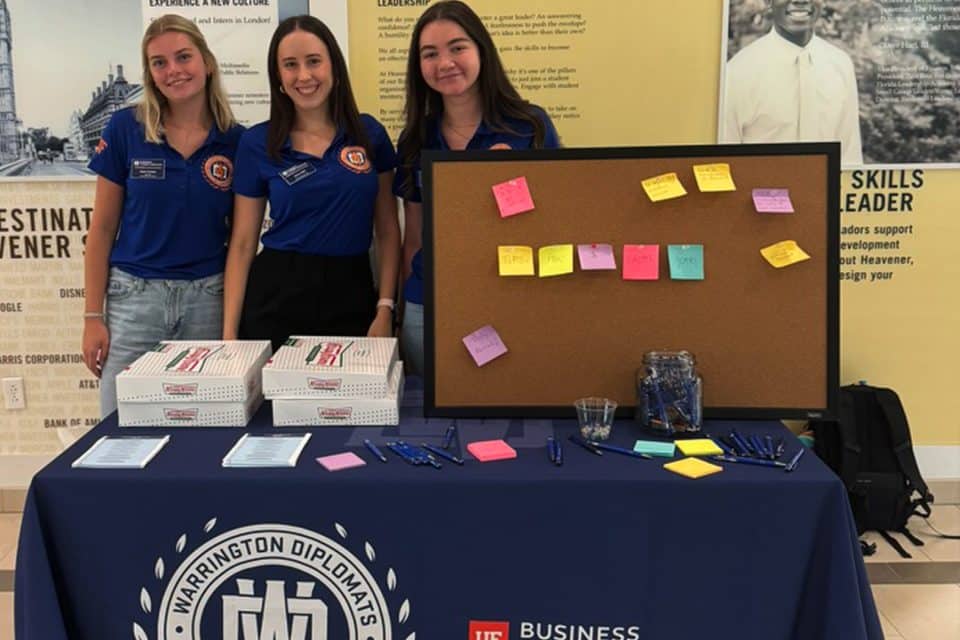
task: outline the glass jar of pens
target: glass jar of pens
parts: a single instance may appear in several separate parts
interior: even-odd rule
[[[644,354],[642,367],[636,374],[637,411],[636,418],[643,425],[667,437],[686,432],[696,433],[702,429],[702,380],[695,370],[695,357],[687,351],[652,351]]]

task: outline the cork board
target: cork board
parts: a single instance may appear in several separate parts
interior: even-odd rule
[[[617,399],[621,415],[631,415],[636,402],[635,379],[645,351],[683,349],[694,353],[703,382],[705,418],[805,418],[830,415],[835,407],[839,370],[839,145],[831,142],[784,145],[732,145],[527,151],[427,152],[423,164],[425,300],[425,409],[428,415],[459,417],[561,417],[573,415],[572,402],[582,396],[599,395]],[[498,276],[498,245],[522,245],[538,247],[569,243],[574,245],[574,273],[550,278]],[[622,278],[624,244],[660,244],[658,281],[627,281]],[[533,211],[501,219],[491,186],[525,176],[536,207]],[[671,280],[666,245],[703,245],[704,280]],[[495,327],[509,352],[478,368],[462,341],[463,337],[486,324]],[[737,191],[700,193],[694,178],[693,165],[728,162]],[[642,179],[675,171],[688,192],[685,197],[652,203],[642,189]],[[785,240],[795,240],[812,259],[776,270],[761,257],[760,248]],[[613,244],[617,271],[581,271],[576,244]],[[753,188],[788,188],[795,214],[757,214],[752,199]]]

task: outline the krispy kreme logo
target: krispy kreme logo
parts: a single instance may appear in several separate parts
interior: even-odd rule
[[[319,417],[323,419],[338,420],[344,420],[349,419],[352,415],[353,407],[346,407],[326,408],[322,407],[318,409]]]
[[[343,367],[343,357],[346,352],[353,344],[353,342],[342,343],[340,342],[320,342],[310,350],[306,357],[306,364],[310,366],[327,367]]]
[[[342,385],[342,381],[339,379],[308,378],[308,388],[313,390],[336,391],[340,389]]]
[[[178,383],[162,383],[163,391],[165,395],[176,396],[191,396],[196,395],[198,388],[198,383],[186,383],[182,384]]]
[[[195,421],[198,417],[199,413],[199,409],[195,408],[164,408],[164,415],[165,419],[173,421]]]

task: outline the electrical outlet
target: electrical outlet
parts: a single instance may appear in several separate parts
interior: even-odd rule
[[[24,383],[22,377],[2,378],[2,388],[3,392],[5,409],[12,410],[25,409],[26,405],[24,390]]]

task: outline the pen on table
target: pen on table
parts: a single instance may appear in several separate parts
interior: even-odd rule
[[[718,440],[728,447],[734,453],[731,455],[740,455],[744,456],[748,455],[748,452],[735,442],[733,438],[729,436],[719,436]]]
[[[797,467],[800,459],[803,455],[805,451],[805,447],[801,446],[801,448],[797,452],[785,466],[785,471],[790,472],[794,471]]]
[[[713,456],[714,460],[725,462],[749,464],[754,465],[780,468],[782,469],[786,467],[786,464],[782,462],[769,460],[760,458],[749,458],[733,456]]]
[[[558,466],[562,466],[563,462],[563,454],[561,442],[559,439],[554,439],[554,450],[555,458],[554,463]]]
[[[441,469],[442,465],[434,456],[428,453],[426,456],[427,463],[437,469]]]
[[[599,449],[619,453],[624,455],[646,459],[652,459],[652,456],[648,454],[617,446],[593,441],[588,441],[590,445]]]
[[[767,454],[770,459],[775,459],[776,455],[776,448],[774,444],[773,438],[769,434],[764,436],[764,440],[765,446],[767,450]]]
[[[741,450],[747,455],[753,454],[752,446],[735,430],[731,430],[730,436]]]
[[[449,452],[425,443],[421,443],[421,447],[426,450],[449,461],[459,465],[463,465],[465,461]]]
[[[363,443],[366,448],[375,456],[380,459],[381,462],[385,463],[388,461],[386,457],[377,447],[372,441],[368,439],[364,439]]]
[[[721,437],[714,439],[714,441],[718,447],[722,449],[727,456],[737,457],[737,452]]]
[[[395,442],[389,442],[385,444],[391,451],[402,458],[409,463],[415,465],[423,464],[425,460],[415,457],[408,452],[402,442],[397,443]]]
[[[548,436],[546,440],[546,446],[549,458],[552,463],[556,463],[556,459],[555,440],[553,436]]]
[[[757,456],[765,458],[766,456],[765,450],[761,439],[755,434],[749,434],[747,437],[748,441],[753,447]]]
[[[568,439],[577,444],[587,450],[598,455],[602,456],[602,453],[593,443],[583,439],[575,435],[570,435]]]
[[[451,446],[454,437],[456,433],[456,426],[453,422],[447,429],[443,437],[441,444],[441,449],[447,449]]]
[[[784,451],[784,440],[782,437],[778,437],[777,440],[775,453],[775,457],[780,458]]]

